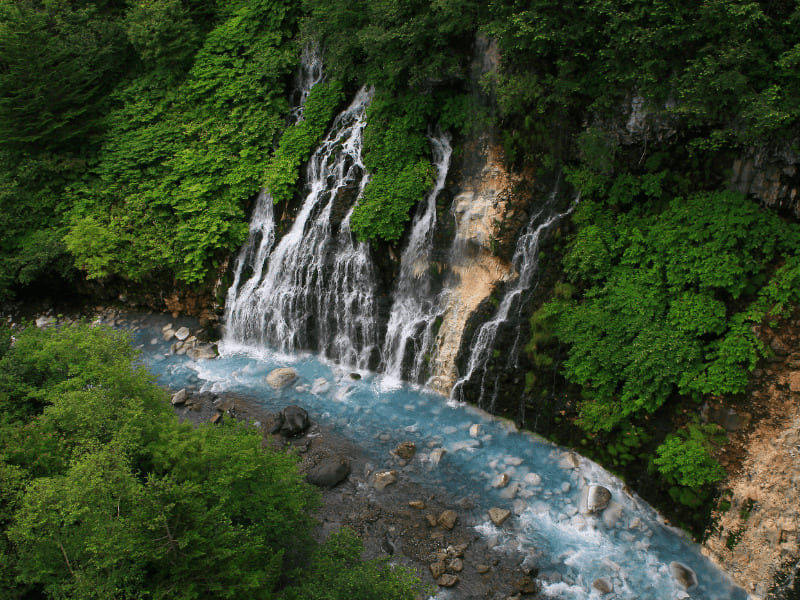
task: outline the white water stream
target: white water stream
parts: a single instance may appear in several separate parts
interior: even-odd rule
[[[383,347],[380,371],[390,380],[397,381],[404,380],[416,383],[423,383],[429,374],[425,372],[428,357],[432,351],[436,335],[435,324],[444,309],[443,295],[434,288],[431,257],[436,219],[436,200],[445,184],[452,152],[449,134],[439,133],[430,137],[433,160],[437,174],[435,184],[419,206],[412,225],[408,244],[401,257],[401,264]]]

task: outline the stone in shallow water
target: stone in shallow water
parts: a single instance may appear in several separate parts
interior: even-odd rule
[[[415,456],[416,450],[416,443],[409,441],[404,441],[397,445],[394,451],[396,455],[400,458],[405,460],[409,460]]]
[[[434,464],[439,464],[442,458],[447,452],[445,449],[440,447],[441,448],[436,448],[432,450],[429,456],[430,462]]]
[[[330,389],[330,384],[323,376],[314,380],[311,388],[311,392],[316,395],[327,393]]]
[[[540,485],[542,480],[540,476],[537,473],[531,472],[526,474],[524,478],[524,482],[532,486],[536,486]]]
[[[373,487],[379,491],[384,489],[388,486],[396,482],[398,474],[396,470],[389,470],[387,471],[382,471],[376,472],[374,478]]]
[[[176,331],[174,335],[178,340],[183,341],[187,339],[190,335],[190,330],[186,327],[181,327]]]
[[[613,585],[610,579],[606,577],[602,577],[597,579],[592,583],[592,587],[600,593],[603,594],[611,593],[613,590]]]
[[[266,380],[269,385],[275,389],[280,389],[288,385],[297,378],[297,374],[295,370],[291,368],[285,367],[283,368],[279,368],[274,370],[267,375]]]
[[[212,345],[201,345],[188,349],[186,353],[188,356],[194,360],[202,360],[215,359],[217,356],[216,348]]]
[[[698,581],[695,572],[689,567],[677,561],[672,561],[669,566],[672,576],[676,583],[687,590],[697,585]]]
[[[496,507],[493,507],[489,509],[488,513],[491,520],[496,526],[500,526],[510,517],[511,513],[509,510]]]
[[[471,437],[476,438],[479,436],[480,432],[480,424],[475,424],[471,425],[469,429],[469,433]]]
[[[456,512],[452,510],[446,510],[442,512],[437,520],[437,524],[441,527],[449,530],[453,528],[456,522],[458,517]]]
[[[458,576],[450,574],[445,574],[437,579],[437,585],[444,587],[451,587],[457,584],[459,580]]]
[[[510,476],[506,473],[502,473],[493,481],[492,486],[496,488],[501,488],[507,486],[510,481]]]
[[[611,500],[611,492],[603,486],[597,485],[592,485],[588,488],[586,500],[585,512],[589,514],[598,514],[607,508]]]

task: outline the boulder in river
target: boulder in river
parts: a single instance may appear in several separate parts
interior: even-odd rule
[[[173,406],[177,405],[181,405],[185,403],[188,397],[187,389],[184,388],[174,393],[171,398],[171,403]]]
[[[394,451],[395,454],[400,458],[405,460],[409,460],[415,456],[416,450],[416,443],[409,441],[405,441],[398,444]]]
[[[190,330],[186,327],[182,327],[175,331],[174,335],[177,339],[181,341],[185,341],[190,335]]]
[[[297,374],[295,370],[287,367],[278,368],[269,373],[266,378],[268,384],[275,389],[280,389],[287,386],[297,378]]]
[[[671,574],[676,583],[687,590],[699,584],[695,573],[691,568],[684,564],[676,561],[674,561],[669,564]]]
[[[308,428],[309,422],[308,413],[301,407],[294,405],[290,405],[283,409],[282,413],[283,417],[283,422],[280,431],[288,436],[294,436],[300,434]]]
[[[611,492],[606,488],[599,485],[591,485],[588,489],[586,499],[585,512],[589,514],[599,514],[607,508],[611,500]]]
[[[310,483],[320,487],[333,487],[347,478],[351,470],[349,461],[343,458],[329,457],[324,459],[313,468],[307,475],[306,479]]]
[[[191,348],[186,351],[187,356],[194,360],[202,360],[215,359],[217,356],[217,352],[215,346],[210,344],[203,344]]]
[[[504,509],[494,507],[489,509],[488,513],[491,520],[497,527],[501,525],[511,516],[511,511]]]
[[[607,594],[613,592],[613,585],[611,580],[607,577],[602,577],[597,579],[592,583],[592,587],[596,590],[601,594]]]

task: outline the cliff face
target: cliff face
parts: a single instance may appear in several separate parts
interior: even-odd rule
[[[729,187],[755,198],[763,205],[800,220],[800,155],[787,148],[774,148],[765,148],[751,149],[733,162]]]
[[[723,504],[717,512],[714,530],[704,544],[704,551],[725,570],[757,600],[764,598],[789,598],[787,589],[770,589],[788,577],[790,581],[797,568],[800,545],[800,407],[800,308],[776,332],[764,326],[759,332],[762,340],[770,346],[774,354],[756,369],[748,395],[732,410],[708,412],[729,429],[729,444],[723,450],[720,460],[730,474],[720,487],[728,491],[723,494]]]
[[[498,284],[512,276],[511,263],[495,255],[495,244],[508,211],[522,201],[513,195],[513,187],[519,178],[505,169],[501,147],[492,142],[487,133],[466,145],[464,167],[454,187],[457,191],[452,206],[456,229],[449,260],[451,282],[447,292],[446,306],[431,363],[432,376],[429,385],[435,390],[445,395],[449,393],[458,375],[456,364],[467,320],[490,295]]]

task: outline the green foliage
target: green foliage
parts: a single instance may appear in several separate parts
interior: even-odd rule
[[[485,5],[475,0],[448,0],[444,1],[412,0],[400,3],[387,1],[304,0],[303,5],[308,15],[303,27],[305,36],[321,43],[329,72],[339,79],[375,85],[380,90],[391,92],[406,90],[427,91],[433,86],[463,81],[466,77],[470,48],[476,28],[484,18]]]
[[[396,241],[401,237],[408,219],[410,208],[416,205],[433,182],[433,169],[429,157],[428,141],[425,132],[433,110],[432,97],[409,94],[396,99],[385,95],[376,97],[368,107],[368,121],[364,136],[364,163],[370,173],[370,180],[351,217],[351,226],[356,235],[363,240],[379,238],[389,241]]]
[[[267,167],[264,184],[271,194],[275,203],[290,200],[297,187],[300,167],[309,157],[314,148],[323,136],[328,125],[334,116],[334,112],[344,98],[342,86],[338,81],[315,85],[310,92],[304,106],[302,119],[288,128],[284,130],[277,148]]]
[[[713,149],[747,144],[766,138],[783,139],[800,117],[800,77],[796,68],[799,54],[794,29],[800,19],[800,11],[791,3],[743,2],[728,0],[680,5],[662,2],[604,0],[559,3],[498,0],[489,4],[492,20],[487,29],[498,40],[503,57],[502,70],[484,83],[497,93],[498,106],[514,132],[508,139],[512,152],[532,157],[547,151],[565,157],[574,147],[568,136],[576,133],[586,114],[609,118],[635,93],[643,97],[648,113],[680,118],[689,128],[693,146]],[[601,136],[590,141],[585,136],[575,141],[586,159],[604,173]]]
[[[25,328],[0,359],[0,398],[3,402],[0,432],[0,570],[4,598],[24,597],[28,590],[36,590],[36,598],[275,598],[279,596],[310,598],[369,598],[376,591],[386,598],[414,598],[420,582],[408,572],[379,562],[359,563],[361,544],[349,534],[341,534],[315,551],[310,512],[318,503],[318,494],[297,471],[295,455],[263,449],[260,432],[235,422],[197,428],[178,423],[163,391],[153,384],[152,377],[134,363],[136,356],[127,334],[77,324],[59,329]],[[288,572],[303,583],[285,590]]]
[[[193,20],[188,6],[180,0],[156,0],[147,2],[131,2],[125,17],[125,31],[128,39],[142,61],[149,69],[166,75],[185,72],[193,58],[202,40],[200,28],[201,24]]]
[[[108,93],[122,72],[128,49],[119,23],[103,14],[93,2],[74,5],[63,0],[43,3],[29,1],[15,2],[5,1],[0,4],[0,97],[0,138],[3,144],[39,150],[61,148],[80,137],[85,143],[87,136],[96,135]]]
[[[375,598],[391,600],[414,600],[419,592],[419,579],[411,570],[400,566],[391,566],[384,560],[361,561],[360,556],[363,551],[362,541],[350,530],[344,529],[332,535],[314,553],[310,566],[301,575],[306,581],[288,588],[281,597],[287,600],[371,600]]]
[[[714,448],[726,439],[717,425],[701,425],[692,423],[688,427],[668,436],[656,451],[657,456],[653,458],[653,462],[664,476],[682,486],[696,489],[722,480],[725,476],[725,471],[711,454]]]
[[[586,398],[581,410],[581,424],[590,431],[609,431],[634,415],[654,412],[675,394],[728,394],[743,391],[748,374],[764,351],[749,326],[765,317],[764,302],[755,292],[769,280],[769,264],[782,254],[794,256],[800,243],[798,228],[784,225],[776,216],[760,211],[756,205],[737,194],[722,192],[696,195],[671,201],[663,211],[650,213],[636,209],[616,215],[589,199],[580,206],[575,220],[582,225],[563,264],[570,278],[587,286],[582,299],[552,302],[547,309],[560,339],[571,345],[564,369],[568,379],[583,386]],[[762,293],[785,299],[797,274],[794,257]],[[614,185],[608,195],[615,194],[615,204],[631,204],[639,196]],[[742,300],[756,302],[742,311]]]
[[[121,106],[107,118],[110,133],[100,155],[95,175],[73,193],[72,228],[65,240],[76,253],[76,266],[87,267],[89,276],[100,276],[110,272],[136,280],[164,271],[185,282],[199,282],[228,254],[240,245],[247,232],[243,204],[261,189],[273,141],[284,126],[284,116],[288,109],[286,85],[298,53],[290,38],[296,22],[296,8],[290,1],[261,1],[227,4],[222,19],[205,37],[186,76],[170,86],[154,85],[154,72],[145,72],[116,94]],[[163,34],[172,40],[191,33],[185,12],[173,16],[179,31],[144,32],[157,38],[141,42],[156,43]],[[99,227],[107,230],[100,245],[87,241],[86,230]],[[171,3],[163,9],[180,10],[177,4]]]

